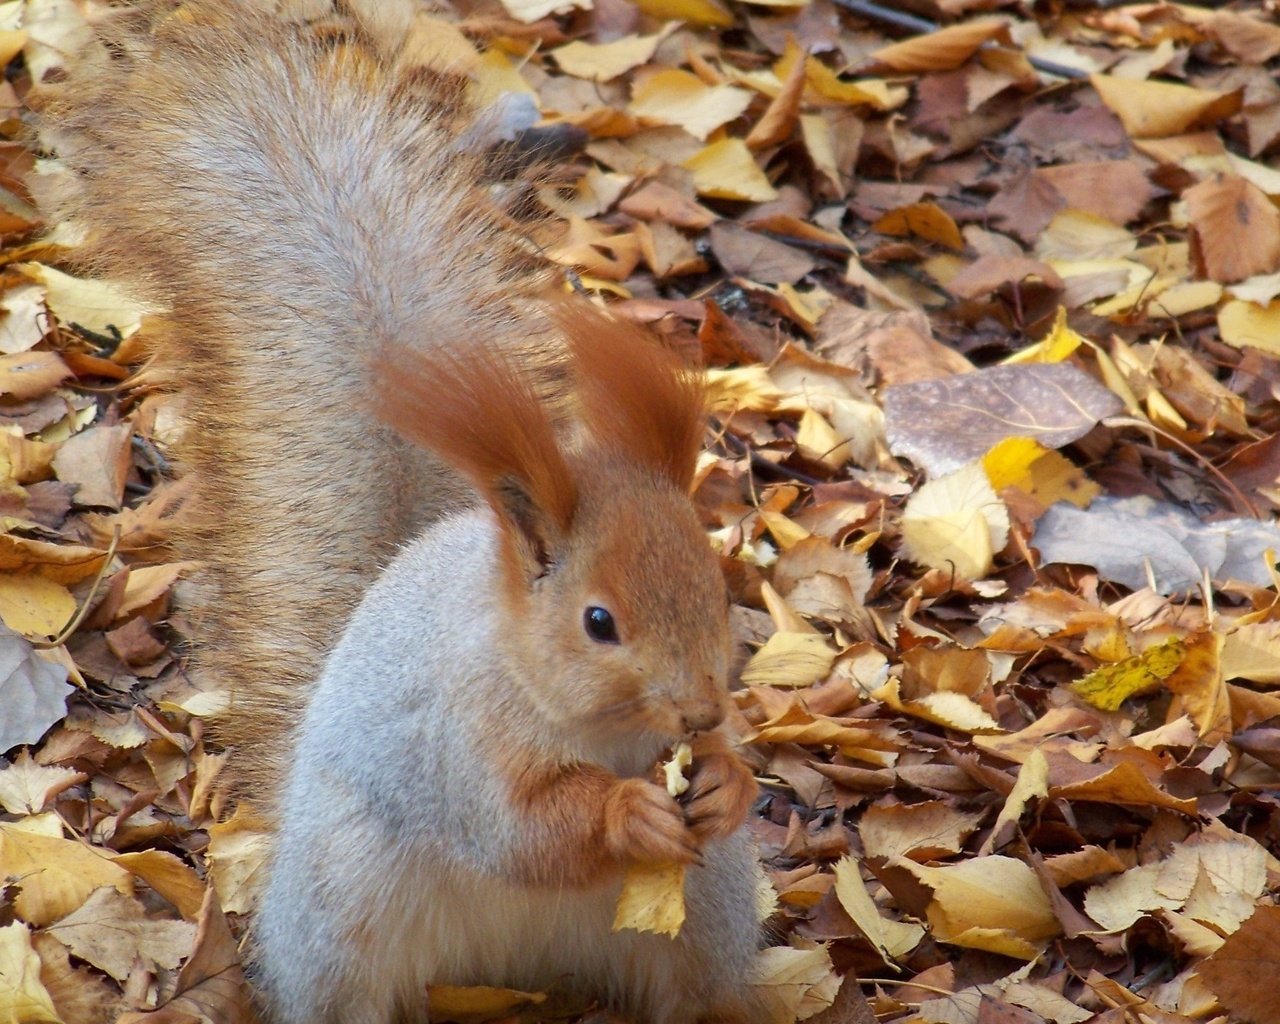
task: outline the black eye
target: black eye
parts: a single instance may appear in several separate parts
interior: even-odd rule
[[[588,635],[597,642],[615,644],[619,643],[616,625],[610,612],[599,606],[589,606],[584,613],[584,627]]]

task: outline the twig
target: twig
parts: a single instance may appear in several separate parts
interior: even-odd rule
[[[95,596],[115,555],[121,536],[120,528],[118,524],[114,529],[111,542],[87,596],[77,612],[56,637],[47,641],[36,642],[31,645],[38,649],[52,649],[62,645],[81,625],[91,610]]]
[[[926,34],[938,31],[940,26],[932,21],[881,6],[868,0],[834,0],[837,5],[869,20],[896,27],[915,34]],[[1071,80],[1082,80],[1088,78],[1088,73],[1082,70],[1042,59],[1028,54],[1026,58],[1033,68],[1041,73]]]

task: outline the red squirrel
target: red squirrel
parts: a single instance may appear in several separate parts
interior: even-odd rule
[[[159,364],[185,398],[188,422],[179,456],[196,477],[197,495],[178,540],[185,555],[206,564],[191,606],[201,674],[234,695],[222,732],[246,767],[246,792],[274,803],[281,823],[266,893],[254,924],[254,976],[268,1019],[283,1024],[386,1024],[427,1019],[429,984],[562,989],[646,1024],[756,1020],[747,979],[759,941],[754,852],[742,826],[756,787],[721,728],[727,702],[728,612],[723,579],[687,494],[703,427],[699,391],[659,347],[580,300],[568,299],[482,190],[486,115],[468,108],[452,76],[421,71],[395,45],[403,1],[385,4],[337,41],[243,1],[198,0],[178,8],[153,1],[124,9],[45,97],[44,126],[81,183],[52,206],[86,230],[86,262],[163,310],[155,339]],[[678,938],[610,930],[622,877],[631,863],[686,863],[687,920]],[[691,789],[678,803],[651,775],[663,749],[692,734]]]

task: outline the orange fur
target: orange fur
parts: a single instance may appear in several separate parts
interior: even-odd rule
[[[405,437],[438,455],[469,479],[501,517],[509,514],[502,490],[504,483],[519,480],[535,508],[548,515],[561,532],[570,527],[577,499],[577,488],[559,446],[551,419],[530,382],[508,359],[494,350],[417,352],[386,349],[377,358],[377,374],[380,380],[378,415]]]
[[[564,301],[553,309],[554,320],[566,338],[576,366],[585,425],[592,440],[665,478],[682,491],[688,491],[704,430],[704,398],[702,386],[682,368],[678,360],[638,326],[614,319],[583,303]]]

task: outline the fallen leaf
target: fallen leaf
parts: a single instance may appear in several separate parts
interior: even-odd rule
[[[118,981],[127,980],[139,960],[148,971],[160,967],[173,970],[191,951],[196,932],[195,925],[186,922],[148,917],[138,901],[112,888],[100,888],[75,910],[50,925],[50,932],[70,948],[73,954],[97,967]]]
[[[917,924],[893,920],[882,915],[872,900],[860,875],[859,862],[847,854],[837,862],[834,869],[836,880],[835,890],[840,903],[861,932],[888,963],[903,957],[918,945],[924,936],[924,928]]]
[[[683,162],[682,166],[692,173],[696,190],[702,195],[714,198],[764,202],[776,198],[777,193],[760,168],[744,140],[728,137],[711,144]]]
[[[1276,1024],[1280,1019],[1280,1011],[1269,984],[1262,983],[1262,979],[1274,978],[1280,970],[1280,907],[1265,905],[1259,907],[1247,921],[1225,941],[1221,949],[1198,966],[1197,973],[1230,1014],[1250,1024]]]
[[[0,928],[0,977],[4,983],[0,987],[0,1020],[14,1024],[63,1024],[41,979],[41,959],[32,947],[30,931],[23,923],[15,921]]]
[[[40,351],[23,351],[12,355],[0,355],[0,394],[19,400],[24,400],[40,396],[51,390],[73,373],[56,353]]]
[[[142,317],[147,311],[145,307],[120,291],[117,286],[102,280],[76,278],[39,263],[18,264],[17,269],[45,288],[47,305],[62,323],[81,327],[103,336],[110,336],[114,333],[127,338],[139,329]]]
[[[824,678],[830,671],[837,653],[822,635],[779,631],[775,634],[754,654],[741,673],[742,683],[747,686],[765,685],[787,687],[804,687]]]
[[[44,810],[47,804],[62,791],[87,779],[83,773],[64,767],[38,765],[31,759],[30,752],[24,748],[10,765],[0,769],[0,806],[10,813],[17,815],[37,814]],[[13,706],[6,702],[6,708]]]
[[[1101,666],[1078,681],[1071,684],[1070,688],[1092,706],[1109,711],[1117,711],[1126,700],[1138,695],[1153,692],[1176,671],[1186,654],[1186,646],[1183,640],[1174,638],[1148,648],[1141,653],[1114,664]]]
[[[985,950],[1025,960],[1033,959],[1045,942],[1061,933],[1061,927],[1044,892],[1030,867],[1010,857],[992,855],[953,864],[934,867],[902,862],[912,875],[933,891],[927,913],[935,938],[942,942]]]
[[[962,580],[980,579],[992,571],[994,555],[1005,546],[1009,528],[1008,511],[995,493],[980,464],[974,463],[921,486],[909,500],[902,516],[903,554],[911,560],[928,567],[952,572]]]
[[[1199,259],[1203,262],[1205,276],[1216,282],[1229,283],[1241,281],[1256,275],[1273,273],[1280,269],[1280,212],[1260,189],[1239,176],[1218,174],[1191,187],[1183,193]]]
[[[634,88],[628,109],[634,115],[651,124],[674,125],[681,127],[700,140],[706,140],[711,132],[742,115],[751,102],[752,96],[748,91],[727,85],[709,86],[692,73],[676,69],[670,69],[645,76]]]
[[[612,926],[613,932],[625,929],[677,936],[686,917],[684,897],[685,866],[677,864],[637,864],[629,865],[623,877],[622,889]]]
[[[1094,73],[1089,79],[1104,102],[1120,119],[1129,135],[1135,139],[1159,138],[1179,134],[1216,123],[1238,112],[1243,102],[1239,91],[1221,92],[1172,83],[1121,79]]]
[[[1008,25],[1002,20],[988,19],[956,24],[925,35],[915,37],[874,51],[870,57],[872,61],[898,72],[936,72],[960,67],[985,43],[999,38],[1008,41]]]
[[[663,39],[668,35],[669,30],[646,36],[630,35],[606,43],[594,44],[577,40],[551,50],[550,54],[566,74],[595,81],[608,81],[649,61]]]
[[[1030,437],[1048,448],[1059,448],[1083,436],[1102,418],[1117,414],[1123,406],[1118,398],[1075,367],[1067,364],[999,367],[888,388],[884,394],[886,427],[891,450],[914,461],[936,477],[980,458],[996,444],[1009,437]]]
[[[5,714],[0,717],[0,749],[9,750],[19,745],[35,743],[58,721],[66,715],[66,698],[74,688],[67,680],[67,670],[39,656],[29,642],[8,628],[0,625],[0,706],[4,706]]]
[[[10,824],[0,824],[0,876],[20,879],[20,891],[14,901],[14,907],[23,921],[38,927],[49,925],[80,908],[94,891],[103,887],[112,887],[122,895],[130,895],[133,889],[131,876],[104,855],[76,841],[26,832]]]
[[[42,638],[56,636],[76,613],[76,601],[65,587],[40,575],[19,573],[0,573],[0,617],[7,628],[30,638]]]

